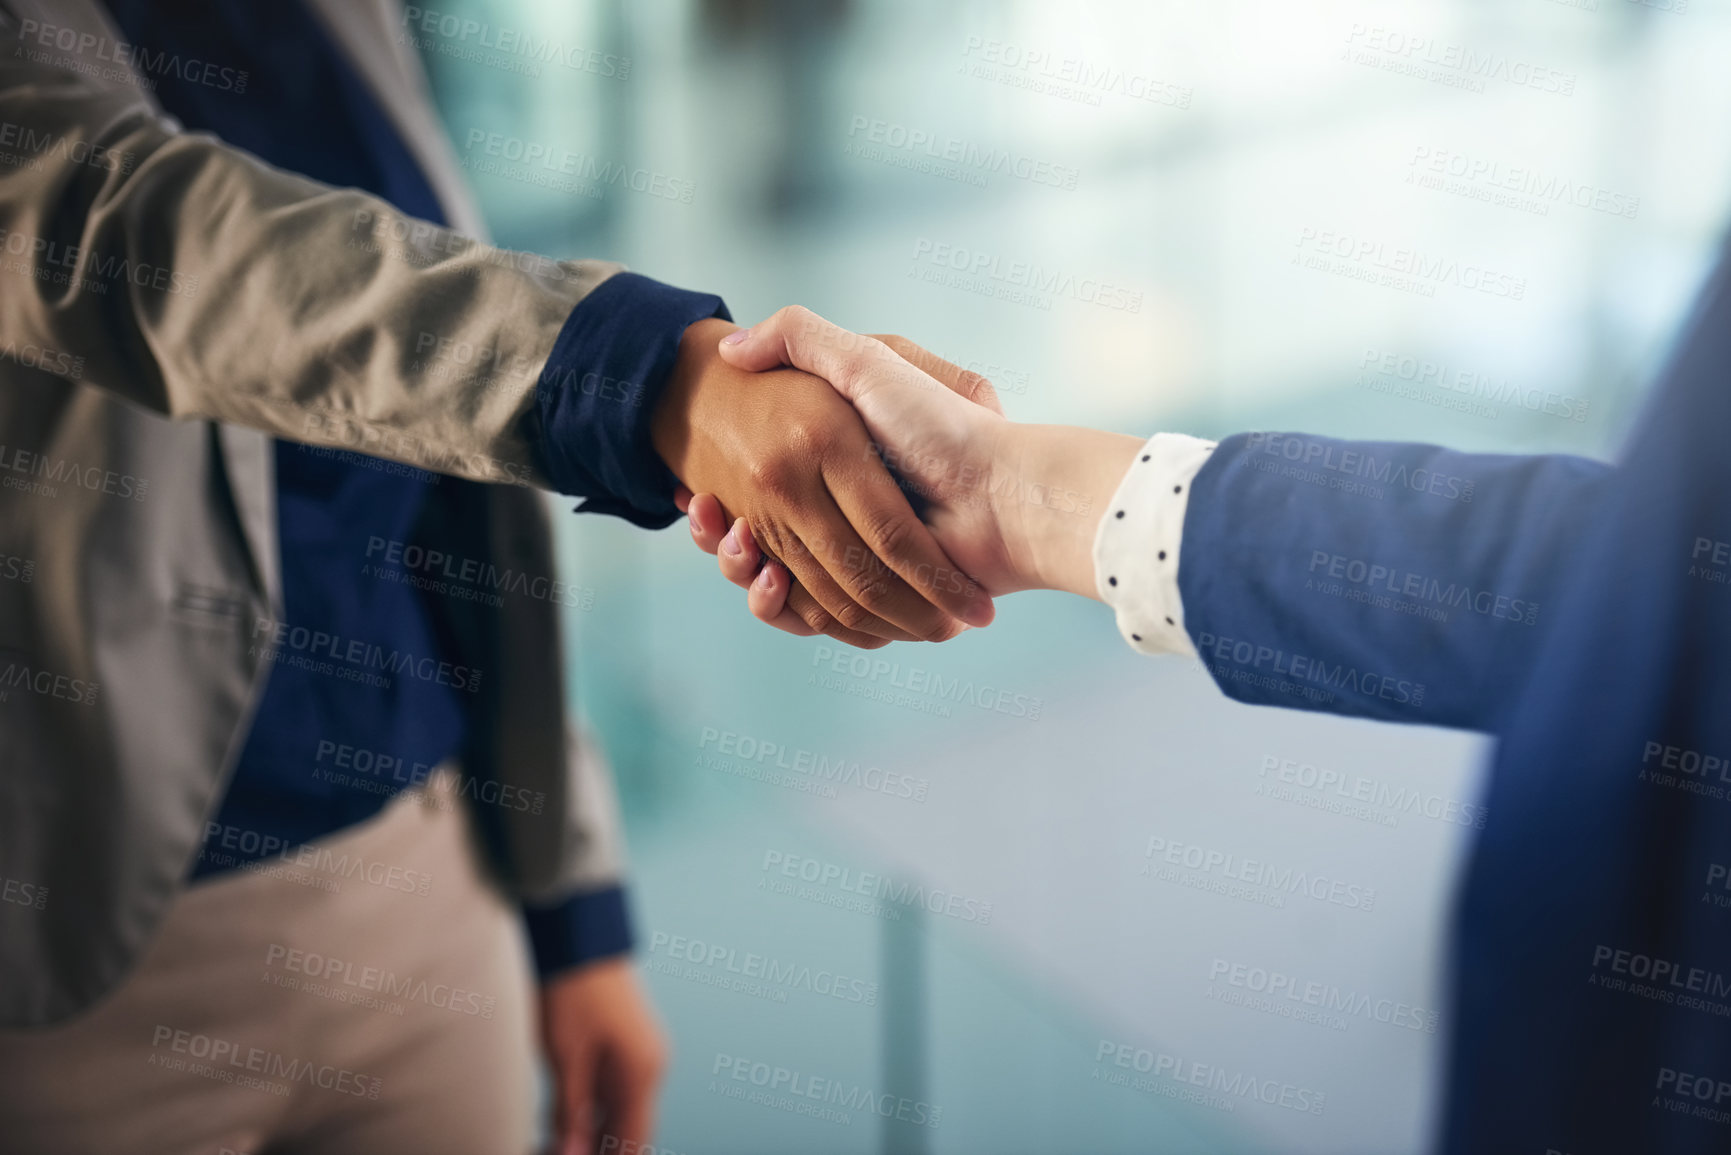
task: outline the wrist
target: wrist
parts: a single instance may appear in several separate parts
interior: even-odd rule
[[[656,453],[679,480],[689,486],[692,480],[686,475],[685,466],[693,435],[692,408],[705,377],[715,367],[725,367],[718,350],[720,338],[740,327],[724,318],[706,318],[688,325],[681,336],[675,362],[651,420],[651,442]]]
[[[998,455],[1001,472],[992,485],[994,509],[1017,588],[1061,590],[1097,600],[1098,596],[1092,553],[1094,540],[1107,506],[1144,441],[1138,437],[1075,427],[1008,423],[1004,448]]]

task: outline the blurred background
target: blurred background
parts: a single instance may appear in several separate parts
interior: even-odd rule
[[[1217,436],[1256,427],[1613,457],[1714,253],[1731,193],[1731,7],[1722,0],[1438,0],[1414,4],[1303,0],[931,2],[911,0],[443,0],[435,21],[411,25],[453,140],[501,244],[555,255],[614,258],[663,281],[722,294],[742,324],[798,301],[853,329],[901,333],[993,379],[1014,419]],[[1476,822],[1483,744],[1474,737],[1241,707],[1221,697],[1195,662],[1133,656],[1100,606],[1041,593],[1002,600],[997,624],[941,647],[892,646],[869,657],[763,629],[679,527],[653,535],[601,517],[562,518],[564,562],[593,596],[568,619],[576,699],[614,761],[630,830],[642,963],[676,1042],[658,1149],[683,1155],[804,1153],[1421,1152],[1438,1103],[1451,893]],[[1289,885],[1229,885],[1252,861]]]

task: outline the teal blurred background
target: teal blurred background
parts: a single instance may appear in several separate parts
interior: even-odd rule
[[[910,0],[445,0],[433,33],[417,35],[445,119],[500,244],[557,255],[607,257],[674,284],[721,293],[744,324],[795,301],[859,330],[900,333],[995,379],[1012,418],[1217,436],[1252,427],[1439,442],[1467,449],[1614,454],[1718,244],[1731,174],[1731,9],[1721,0],[1533,0],[932,3]],[[568,619],[577,701],[613,760],[629,824],[644,972],[676,1040],[657,1149],[687,1155],[803,1153],[1420,1152],[1437,1105],[1449,897],[1470,830],[1484,746],[1468,736],[1245,708],[1223,700],[1194,662],[1133,656],[1100,606],[1037,593],[1002,600],[997,624],[941,647],[894,646],[856,664],[839,647],[767,631],[679,528],[652,535],[597,517],[561,517],[564,563],[594,599]],[[1376,897],[1355,907],[1292,894],[1233,897],[1157,876],[1151,845],[1272,862]],[[1020,262],[1086,288],[1007,300],[989,273]],[[1349,808],[1317,782],[1369,780],[1374,801]],[[1403,253],[1442,276],[1374,283]],[[576,155],[564,174],[518,157]]]

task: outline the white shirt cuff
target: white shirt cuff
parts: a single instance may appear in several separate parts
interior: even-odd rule
[[[1152,437],[1138,454],[1103,515],[1093,547],[1097,588],[1102,601],[1114,609],[1120,631],[1133,648],[1145,654],[1172,653],[1196,656],[1186,631],[1178,582],[1179,553],[1192,482],[1217,443],[1179,434],[1161,433]]]

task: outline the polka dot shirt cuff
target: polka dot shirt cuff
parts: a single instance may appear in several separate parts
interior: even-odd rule
[[[1093,547],[1097,588],[1102,601],[1114,609],[1120,631],[1133,648],[1146,654],[1173,653],[1196,656],[1186,631],[1178,582],[1179,552],[1192,481],[1217,444],[1185,435],[1164,433],[1153,436],[1139,452],[1104,513]]]

